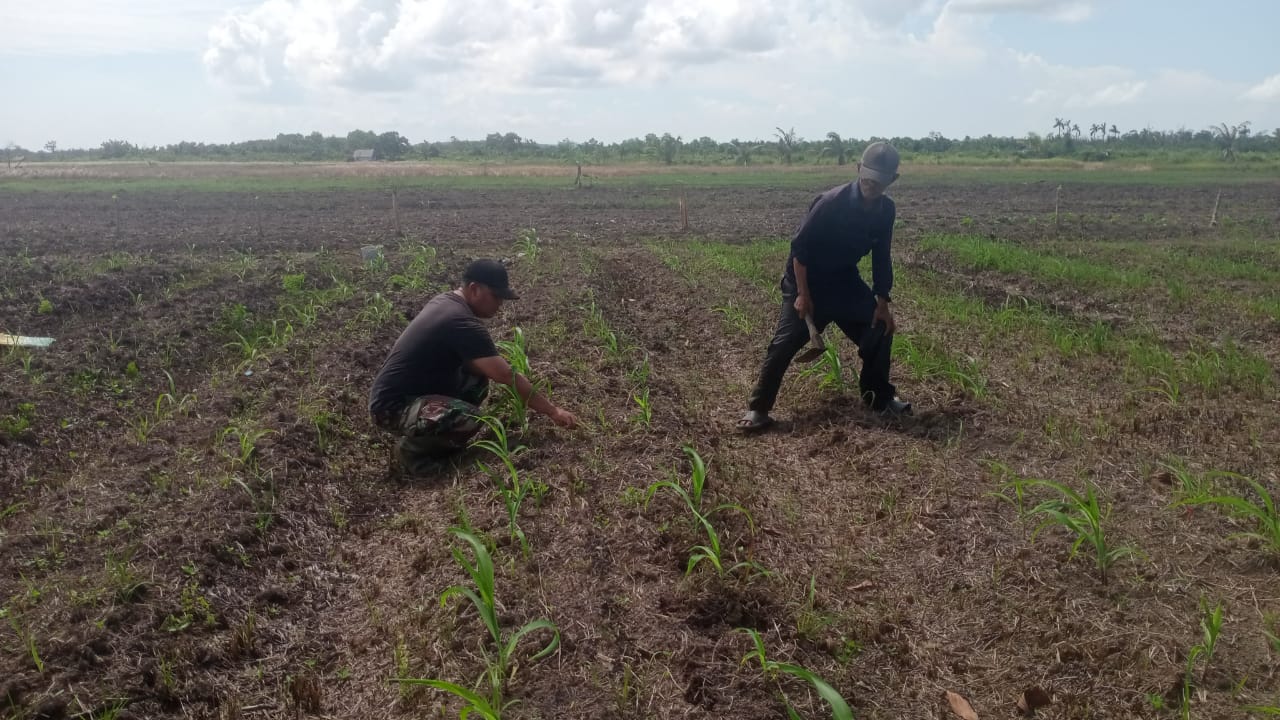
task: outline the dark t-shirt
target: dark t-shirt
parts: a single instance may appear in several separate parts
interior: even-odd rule
[[[375,414],[394,412],[401,409],[414,398],[422,395],[435,394],[457,397],[461,388],[465,363],[476,359],[495,356],[498,352],[487,330],[462,297],[452,291],[434,296],[406,328],[397,340],[373,384],[370,395],[370,411]]]
[[[808,270],[808,284],[816,305],[834,302],[841,305],[868,299],[870,294],[888,298],[893,284],[891,246],[896,207],[888,196],[880,196],[869,208],[863,207],[860,189],[856,181],[829,190],[816,198],[793,239],[781,286],[785,295],[794,296],[797,288],[791,258],[797,258]],[[872,256],[872,287],[869,291],[858,270],[858,262],[870,252]]]

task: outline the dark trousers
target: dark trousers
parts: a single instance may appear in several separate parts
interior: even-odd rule
[[[859,378],[859,389],[863,399],[873,410],[883,410],[896,394],[896,389],[889,381],[892,344],[892,335],[883,334],[883,326],[873,329],[871,322],[871,310],[856,302],[853,307],[835,311],[820,305],[814,309],[814,323],[821,332],[833,321],[847,337],[858,345],[862,366]],[[749,401],[750,410],[768,414],[774,406],[785,373],[795,355],[810,341],[807,324],[794,308],[794,295],[784,295],[777,330],[768,348],[758,381]]]

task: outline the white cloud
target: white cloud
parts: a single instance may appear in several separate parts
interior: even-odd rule
[[[55,2],[23,2],[19,0],[0,2],[0,28],[6,28],[0,51],[18,55],[52,55],[78,57],[132,53],[185,52],[201,42],[210,25],[235,4],[235,0],[184,0],[179,4],[169,0],[59,0]]]
[[[140,98],[177,92],[163,83],[186,82],[191,121],[162,123],[145,100],[117,113],[120,121],[89,136],[159,141],[255,137],[296,130],[344,133],[354,126],[398,130],[415,139],[475,136],[509,130],[544,141],[595,136],[606,141],[649,132],[763,139],[778,125],[817,138],[832,130],[846,136],[1045,132],[1055,117],[1102,119],[1127,127],[1203,126],[1236,115],[1267,127],[1279,121],[1280,79],[1268,78],[1252,86],[1193,69],[1149,70],[1112,65],[1051,62],[1028,51],[1041,49],[1039,33],[1065,31],[1045,23],[1026,23],[1024,37],[1000,37],[1000,14],[1025,14],[1060,22],[1111,12],[1109,4],[1079,0],[414,0],[68,0],[57,5],[0,1],[0,25],[39,27],[38,33],[14,33],[8,42],[56,55],[147,52],[171,47],[195,59],[213,87],[203,86],[171,59],[167,74],[149,70],[148,60],[132,57],[94,74],[91,61],[77,74],[104,86],[120,86],[106,74],[124,67]],[[62,60],[50,61],[48,74],[23,79],[34,60],[24,62],[19,79],[48,102],[0,109],[0,124],[27,124],[38,139],[69,113],[48,90]],[[67,96],[84,95],[88,88],[68,85]]]
[[[1148,82],[1137,78],[1136,73],[1130,69],[1114,66],[1068,66],[1050,63],[1035,54],[1013,52],[1012,56],[1019,73],[1033,87],[1023,100],[1024,104],[1045,106],[1049,111],[1114,107],[1135,103],[1148,89]]]
[[[1269,77],[1258,84],[1251,87],[1242,94],[1242,99],[1264,102],[1270,102],[1280,100],[1280,73]]]
[[[1093,12],[1092,2],[1081,0],[952,0],[948,6],[960,12],[979,14],[995,14],[1015,12],[1041,14],[1062,22],[1079,22],[1089,18]]]

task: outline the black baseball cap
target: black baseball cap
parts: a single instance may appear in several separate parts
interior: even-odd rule
[[[463,277],[464,283],[471,282],[479,283],[490,287],[498,297],[508,300],[518,299],[518,294],[510,288],[508,272],[501,262],[490,259],[479,259],[471,262],[464,272]]]

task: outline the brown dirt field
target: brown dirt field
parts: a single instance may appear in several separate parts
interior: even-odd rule
[[[779,430],[754,438],[734,433],[778,310],[756,284],[727,272],[687,279],[663,262],[652,243],[682,250],[673,194],[665,190],[602,186],[572,190],[411,190],[399,196],[404,242],[394,237],[386,192],[248,192],[0,193],[0,331],[56,337],[51,349],[0,353],[0,717],[19,718],[402,718],[447,715],[459,705],[438,691],[390,682],[399,674],[471,684],[483,669],[485,630],[468,603],[438,597],[463,579],[447,528],[466,524],[494,540],[500,619],[508,630],[543,615],[559,625],[562,646],[547,660],[520,664],[506,688],[513,718],[786,718],[781,691],[805,718],[831,712],[803,682],[770,679],[742,658],[752,647],[744,626],[761,632],[773,658],[801,664],[831,682],[862,718],[949,718],[944,692],[963,694],[983,717],[1013,717],[1022,691],[1037,686],[1053,696],[1044,718],[1175,718],[1187,651],[1201,639],[1199,600],[1222,601],[1227,619],[1213,662],[1194,676],[1193,718],[1247,718],[1247,705],[1280,705],[1280,649],[1263,632],[1280,632],[1279,565],[1258,543],[1227,538],[1253,526],[1211,508],[1170,508],[1176,481],[1159,463],[1176,455],[1198,469],[1235,470],[1278,490],[1280,414],[1274,383],[1258,396],[1230,388],[1174,405],[1131,393],[1106,357],[1042,358],[971,335],[962,324],[921,328],[922,307],[900,296],[899,322],[982,364],[990,390],[981,398],[897,366],[894,381],[918,405],[916,416],[893,421],[863,411],[851,392],[827,392],[792,370],[782,392]],[[571,432],[534,418],[518,468],[549,489],[519,515],[532,555],[508,540],[505,510],[472,451],[432,481],[402,479],[390,470],[390,439],[369,423],[368,386],[404,323],[475,256],[509,257],[523,296],[491,324],[496,338],[525,329],[535,372],[583,422]],[[1149,298],[1118,298],[1103,305],[1039,281],[964,271],[913,244],[927,232],[980,233],[1019,243],[1212,240],[1204,198],[1183,189],[1085,184],[1070,187],[1070,218],[1053,228],[1053,188],[1042,185],[935,185],[923,181],[899,190],[898,274],[938,270],[948,288],[999,304],[1012,291],[1083,319],[1157,318],[1171,348],[1178,318]],[[1105,584],[1059,528],[1042,531],[995,497],[1004,476],[990,462],[1078,487],[1092,480],[1113,508],[1107,531],[1143,554],[1119,562]],[[726,244],[789,234],[815,190],[688,188],[693,236]],[[709,465],[708,502],[738,504],[750,512],[714,515],[727,556],[761,563],[768,577],[717,576],[705,565],[685,578],[689,547],[706,539],[670,494],[644,502],[649,484],[688,472],[682,445],[695,446]],[[1274,185],[1232,187],[1226,211],[1274,247]],[[582,329],[592,302],[629,349],[615,356]],[[1275,338],[1226,321],[1219,329],[1276,364]],[[634,371],[648,358],[652,425],[637,424]],[[537,227],[543,247],[538,259],[511,257],[516,230]],[[751,328],[736,332],[716,309],[731,299],[746,312]],[[366,243],[386,246],[386,268],[363,266],[357,250]],[[276,343],[247,358],[239,341],[275,330]],[[417,243],[435,249],[429,263],[413,266]],[[302,275],[304,292],[286,288],[283,277]],[[1242,294],[1275,292],[1245,283]]]

